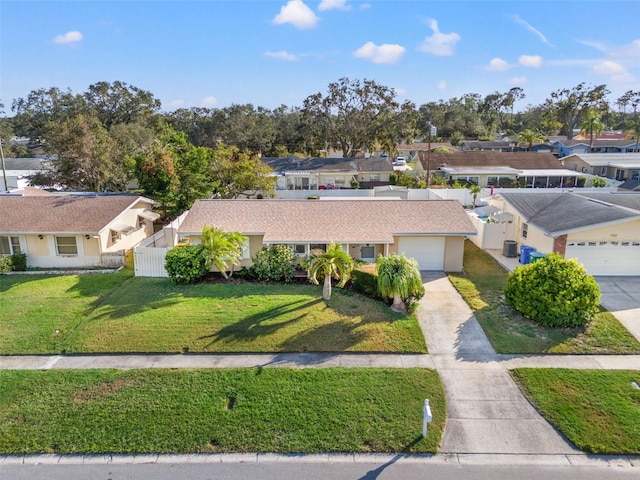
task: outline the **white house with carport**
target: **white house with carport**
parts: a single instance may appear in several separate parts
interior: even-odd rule
[[[640,193],[599,192],[595,193],[547,192],[523,191],[519,192],[501,192],[490,199],[490,204],[498,208],[500,214],[509,214],[513,217],[504,239],[517,242],[519,250],[524,244],[542,253],[556,252],[567,258],[574,258],[584,265],[588,273],[595,275],[640,275]]]
[[[250,266],[255,255],[265,245],[286,244],[299,256],[308,255],[313,249],[326,249],[328,244],[337,243],[355,259],[373,263],[379,255],[401,254],[416,259],[421,270],[462,271],[465,238],[477,233],[461,204],[455,200],[416,200],[374,199],[321,201],[317,200],[196,200],[178,230],[178,236],[192,244],[200,244],[203,226],[212,226],[227,231],[239,232],[249,237],[243,252],[242,266]]]
[[[587,153],[585,154],[573,154],[564,158],[563,161],[565,168],[588,174],[614,179],[619,181],[636,180],[640,180],[640,153]]]

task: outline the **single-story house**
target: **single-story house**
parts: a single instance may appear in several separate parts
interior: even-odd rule
[[[282,190],[312,190],[352,188],[351,183],[354,179],[358,181],[361,187],[368,188],[378,185],[388,184],[390,177],[394,170],[391,159],[387,157],[353,158],[332,158],[310,157],[306,158],[294,157],[263,157],[260,161],[272,168],[277,178],[276,188]]]
[[[554,150],[558,152],[558,157],[561,158],[574,154],[605,153],[630,153],[635,151],[636,141],[614,136],[599,137],[594,139],[593,148],[591,148],[590,138],[580,137],[569,140],[565,139],[558,139],[553,142]]]
[[[588,273],[595,275],[640,275],[640,193],[627,193],[607,192],[587,193],[518,191],[520,192],[501,192],[490,200],[490,204],[497,207],[501,214],[512,214],[513,228],[505,229],[511,236],[503,240],[517,241],[519,247],[530,246],[543,253],[556,252],[567,258],[574,258],[584,265]]]
[[[145,238],[153,234],[153,222],[160,216],[151,210],[155,201],[142,196],[79,194],[38,196],[0,195],[0,255],[10,255],[16,253],[26,253],[28,267],[51,268],[111,267],[124,265],[124,253]]]
[[[461,150],[466,151],[480,151],[503,152],[511,152],[516,151],[519,143],[515,140],[464,140],[461,144]]]
[[[51,161],[40,158],[5,158],[4,171],[0,170],[0,191],[5,191],[7,190],[11,192],[18,189],[22,189],[29,186],[30,177],[48,168]],[[5,182],[4,173],[6,173],[6,183],[7,189],[5,189]]]
[[[584,153],[582,154],[572,154],[563,158],[565,168],[583,173],[600,176],[620,181],[640,179],[640,153]]]
[[[422,270],[461,271],[463,264],[464,241],[466,236],[475,235],[476,231],[460,203],[455,200],[414,200],[376,199],[322,201],[318,200],[212,200],[196,200],[178,230],[178,236],[192,244],[200,243],[203,226],[213,226],[226,231],[240,232],[249,238],[243,253],[242,266],[250,266],[255,255],[264,246],[276,244],[289,245],[298,256],[308,255],[312,249],[325,249],[329,243],[337,243],[355,259],[373,263],[379,255],[402,254],[415,259]]]
[[[457,149],[448,142],[417,142],[410,144],[398,144],[397,147],[399,156],[405,157],[407,161],[412,162],[416,159],[417,155],[421,152],[433,151],[437,149],[445,149],[449,151],[456,151]]]
[[[457,181],[464,184],[469,183],[485,188],[490,187],[514,187],[518,186],[532,188],[574,187],[579,173],[565,169],[561,162],[553,154],[546,152],[501,152],[479,151],[466,151],[462,152],[420,154],[414,169],[417,176],[426,175],[428,170],[431,174],[442,175],[449,181]]]

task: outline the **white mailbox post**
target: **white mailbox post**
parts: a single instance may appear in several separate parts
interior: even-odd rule
[[[423,423],[422,436],[426,438],[427,434],[427,429],[428,425],[432,420],[432,414],[429,402],[428,398],[427,400],[426,398],[424,402],[423,413]]]

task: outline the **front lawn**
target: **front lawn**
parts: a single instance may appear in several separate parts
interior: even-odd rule
[[[446,416],[444,393],[437,372],[426,369],[303,369],[262,368],[258,369],[136,370],[125,371],[105,370],[0,371],[0,454],[24,454],[47,453],[70,454],[125,453],[300,452],[436,452],[440,443]],[[426,397],[430,400],[433,416],[426,439],[421,438],[423,401]]]
[[[0,354],[114,353],[137,352],[405,352],[426,353],[425,341],[415,317],[396,314],[383,303],[347,290],[334,289],[332,299],[326,303],[322,298],[322,287],[309,285],[277,285],[242,283],[204,283],[176,287],[167,279],[132,277],[129,270],[115,274],[56,276],[0,276],[0,315],[3,319],[3,334],[0,338]]]
[[[494,348],[498,353],[511,354],[547,353],[564,354],[640,354],[640,344],[611,313],[603,309],[585,328],[573,328],[559,329],[544,327],[526,319],[507,305],[504,300],[503,295],[506,284],[507,272],[488,254],[467,239],[465,244],[464,273],[449,273],[449,279],[470,306]]]
[[[602,454],[630,454],[637,455],[640,451],[640,389],[636,388],[640,381],[640,371],[571,370],[567,369],[518,369],[512,372],[512,376],[532,403],[552,424],[580,449],[589,453]]]

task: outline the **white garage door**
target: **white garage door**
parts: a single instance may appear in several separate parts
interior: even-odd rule
[[[398,254],[403,254],[407,257],[417,260],[420,270],[444,270],[445,241],[445,237],[400,237],[398,244]]]
[[[574,258],[583,264],[588,273],[592,275],[640,275],[640,242],[571,242],[566,245],[565,258]]]

